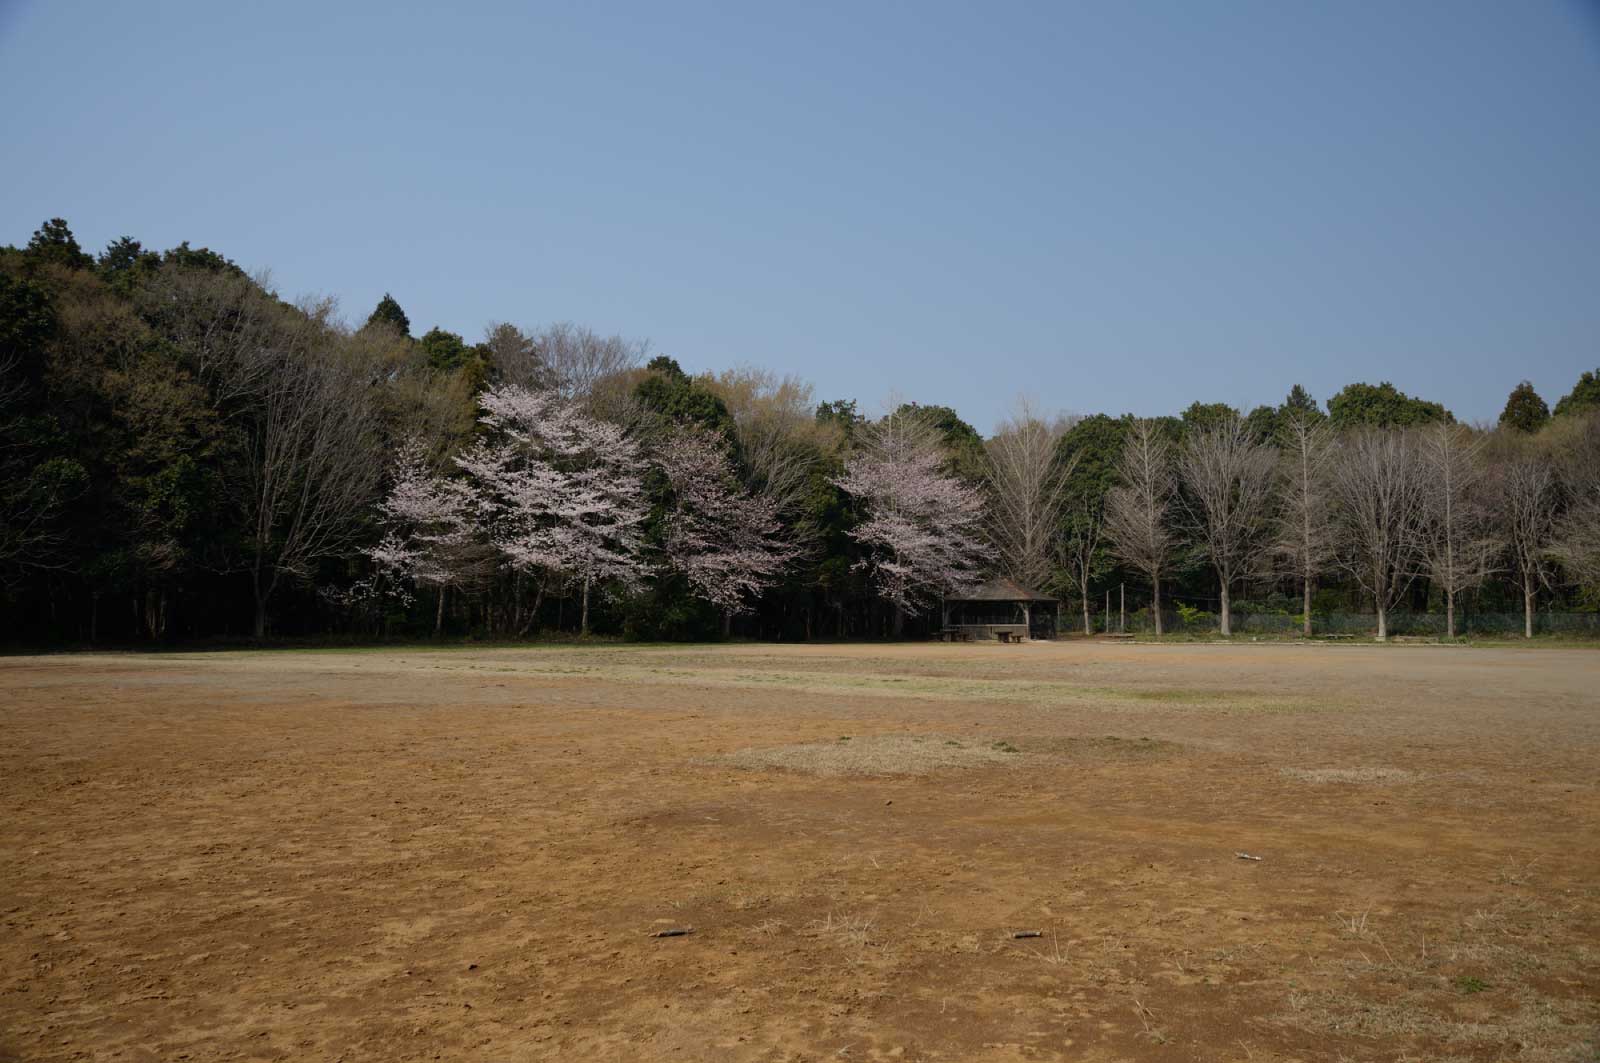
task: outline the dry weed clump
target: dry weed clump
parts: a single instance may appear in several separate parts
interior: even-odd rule
[[[940,770],[1017,761],[1019,750],[1005,742],[958,739],[941,735],[882,735],[858,737],[845,735],[834,741],[740,750],[723,759],[737,767],[755,770],[779,769],[821,776],[844,776],[925,775]]]
[[[1369,766],[1352,768],[1322,768],[1318,769],[1286,768],[1279,769],[1283,775],[1300,781],[1318,784],[1338,783],[1364,785],[1388,785],[1410,783],[1420,780],[1422,776],[1414,772],[1398,768]]]

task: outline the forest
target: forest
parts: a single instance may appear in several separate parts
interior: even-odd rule
[[[1175,415],[1046,414],[1048,396],[1029,397],[986,439],[951,408],[903,400],[874,415],[879,396],[818,400],[804,380],[749,366],[696,375],[643,344],[573,324],[490,323],[476,342],[437,327],[419,331],[390,295],[354,324],[329,301],[290,301],[219,253],[185,244],[158,253],[124,237],[92,256],[57,218],[0,256],[0,642],[21,646],[153,645],[265,640],[506,639],[593,635],[645,640],[919,638],[938,626],[941,596],[997,575],[1059,598],[1062,632],[1121,628],[1164,634],[1600,634],[1600,369],[1582,373],[1552,407],[1525,381],[1511,388],[1497,424],[1463,425],[1444,407],[1382,383],[1353,382],[1322,403],[1295,384],[1280,405],[1245,410],[1199,400]]]

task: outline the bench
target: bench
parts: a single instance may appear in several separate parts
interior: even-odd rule
[[[1103,633],[1098,637],[1103,639],[1119,641],[1130,641],[1135,639],[1135,635],[1131,633],[1120,633],[1109,632]]]
[[[1356,637],[1354,634],[1325,634],[1318,637],[1325,640],[1350,640]]]
[[[996,633],[998,640],[1002,643],[1013,643],[1020,644],[1026,640],[1025,636],[1019,633],[1015,633],[1006,631],[1001,631]]]

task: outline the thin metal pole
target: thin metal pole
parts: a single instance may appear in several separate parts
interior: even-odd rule
[[[1119,631],[1126,634],[1126,608],[1125,583],[1119,584],[1120,604],[1120,616]]]

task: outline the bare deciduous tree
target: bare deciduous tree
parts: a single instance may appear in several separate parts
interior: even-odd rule
[[[1549,585],[1560,493],[1554,469],[1545,457],[1521,447],[1522,452],[1513,454],[1499,464],[1496,470],[1496,485],[1502,526],[1522,590],[1525,637],[1532,638],[1537,594],[1540,587]]]
[[[1332,508],[1329,478],[1334,454],[1334,434],[1328,422],[1299,415],[1286,421],[1279,459],[1280,497],[1276,553],[1288,563],[1302,587],[1302,634],[1308,638],[1312,635],[1312,595],[1315,582],[1337,557],[1336,524]]]
[[[1046,423],[1024,399],[985,447],[988,461],[988,486],[992,507],[987,531],[998,552],[1004,574],[1027,588],[1043,588],[1050,579],[1053,540],[1057,534],[1071,469],[1058,461],[1058,443],[1069,425],[1061,420]]]
[[[1378,639],[1388,638],[1388,613],[1415,578],[1420,565],[1426,526],[1426,471],[1418,456],[1414,437],[1400,430],[1360,429],[1344,437],[1334,464],[1331,484],[1341,527],[1340,563],[1375,601]]]
[[[1558,440],[1559,468],[1569,507],[1558,523],[1552,554],[1561,565],[1569,582],[1581,586],[1592,595],[1600,595],[1600,412],[1592,412],[1578,419],[1564,418],[1564,437]]]
[[[249,528],[247,560],[255,596],[255,636],[265,636],[268,602],[285,577],[307,580],[316,561],[355,553],[363,533],[362,521],[375,497],[383,471],[380,416],[375,385],[382,372],[331,323],[332,305],[303,305],[298,313],[280,309],[273,329],[261,332],[259,345],[234,344],[225,356],[242,364],[218,366],[215,377],[227,391],[237,387],[249,400],[232,420],[243,458],[232,470],[230,486]]]
[[[1426,522],[1422,558],[1430,579],[1443,593],[1446,606],[1446,630],[1448,638],[1455,638],[1457,596],[1463,591],[1481,584],[1491,571],[1498,546],[1488,533],[1487,515],[1481,494],[1483,438],[1475,438],[1466,427],[1456,424],[1440,423],[1420,431],[1420,454],[1426,473]]]
[[[232,272],[168,264],[135,294],[138,307],[155,328],[169,340],[220,409],[231,413],[234,405],[250,399],[273,363],[261,353],[282,345],[284,309],[271,295],[270,278],[265,272],[253,278]]]
[[[1155,421],[1140,418],[1129,425],[1123,451],[1118,466],[1119,485],[1108,492],[1103,532],[1115,556],[1146,574],[1152,586],[1152,612],[1157,636],[1163,633],[1160,586],[1177,539],[1168,523],[1177,488],[1171,447]]]
[[[495,379],[502,383],[512,384],[531,390],[538,390],[551,387],[553,375],[542,356],[536,339],[512,324],[492,321],[486,328],[483,342],[493,366]]]
[[[1271,446],[1255,440],[1240,417],[1232,416],[1191,432],[1180,453],[1179,469],[1188,490],[1185,505],[1200,553],[1211,562],[1220,583],[1220,622],[1222,635],[1231,636],[1231,586],[1250,572],[1265,551],[1273,518],[1275,456]]]
[[[548,385],[564,398],[571,400],[586,400],[600,381],[638,367],[648,349],[648,342],[627,340],[620,336],[602,336],[587,328],[563,321],[549,326],[529,338],[545,371],[549,374]]]
[[[723,400],[734,420],[735,433],[744,467],[746,488],[771,502],[785,522],[791,542],[805,549],[812,546],[817,533],[804,511],[822,457],[834,443],[831,433],[815,421],[812,386],[792,376],[779,377],[769,371],[748,368],[725,371],[707,382]]]

